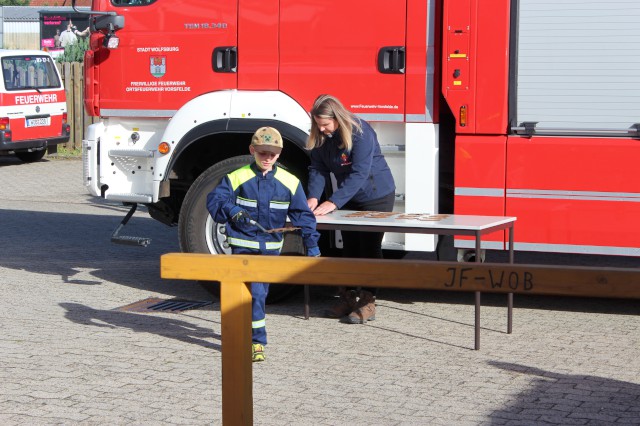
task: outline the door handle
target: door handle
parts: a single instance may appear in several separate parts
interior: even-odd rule
[[[214,48],[212,55],[212,67],[214,72],[223,73],[236,73],[237,71],[238,60],[237,55],[237,47],[233,46],[222,46]]]
[[[380,49],[378,53],[378,70],[380,73],[391,74],[405,74],[405,65],[406,59],[404,46],[385,46]]]

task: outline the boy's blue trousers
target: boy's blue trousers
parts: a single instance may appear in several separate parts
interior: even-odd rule
[[[265,320],[266,320],[265,308],[266,298],[268,293],[269,285],[268,283],[257,283],[255,282],[251,284],[252,302],[252,343],[259,343],[263,345],[267,345],[267,336]]]
[[[263,345],[267,345],[266,319],[265,306],[269,288],[269,283],[251,283],[252,305],[252,343],[259,343]],[[234,247],[232,252],[235,254],[268,255],[279,255],[279,251],[268,251],[262,252],[250,249]]]

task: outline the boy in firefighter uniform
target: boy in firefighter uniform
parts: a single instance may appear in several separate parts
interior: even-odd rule
[[[283,245],[283,233],[267,233],[266,230],[285,227],[287,215],[293,225],[300,228],[308,256],[320,256],[318,242],[320,235],[317,231],[315,217],[307,205],[307,198],[297,177],[275,164],[283,148],[283,141],[280,133],[276,129],[269,127],[262,127],[255,132],[249,147],[250,154],[255,158],[253,162],[226,175],[215,189],[207,196],[207,207],[213,219],[220,223],[226,223],[227,241],[231,247],[233,254],[250,254],[279,255]],[[265,324],[265,302],[269,287],[269,283],[251,283],[252,301],[252,361],[265,361],[264,346],[268,343]]]

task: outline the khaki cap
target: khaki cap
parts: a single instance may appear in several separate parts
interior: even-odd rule
[[[255,147],[268,147],[273,148],[272,151],[280,152],[283,148],[283,140],[281,135],[277,129],[270,127],[262,127],[257,130],[254,134],[252,138],[251,145]]]

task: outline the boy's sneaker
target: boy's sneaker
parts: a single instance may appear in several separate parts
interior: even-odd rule
[[[257,343],[253,343],[252,346],[252,361],[255,362],[260,362],[265,361],[264,346],[261,344]]]

